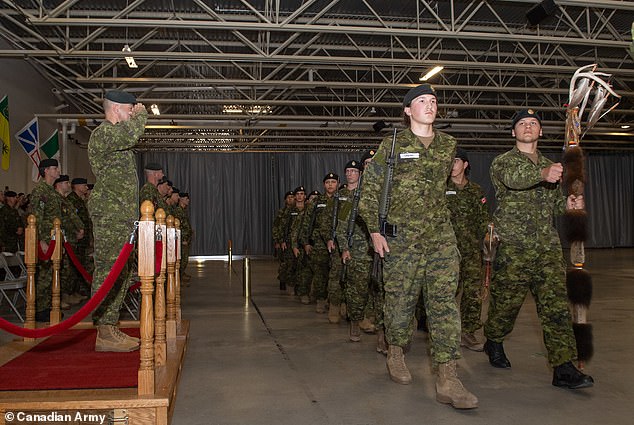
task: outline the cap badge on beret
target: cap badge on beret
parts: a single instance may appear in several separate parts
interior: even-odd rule
[[[330,172],[324,177],[323,182],[327,181],[325,180],[333,179],[338,181],[339,179],[338,175],[332,172]]]

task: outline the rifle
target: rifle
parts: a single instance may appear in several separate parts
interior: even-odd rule
[[[339,191],[337,190],[334,195],[333,207],[333,211],[331,227],[331,240],[336,241],[336,229],[338,222],[338,218],[339,196]]]
[[[488,297],[491,275],[492,264],[495,258],[497,247],[499,244],[499,239],[495,231],[493,223],[489,223],[487,227],[487,232],[483,241],[483,258],[485,262],[485,273],[481,290],[480,298],[484,300]]]
[[[358,185],[354,192],[351,210],[348,218],[346,232],[346,244],[348,251],[352,251],[353,243],[354,227],[358,214],[361,191],[363,179],[363,175],[361,175],[358,182]],[[344,262],[340,279],[340,281],[344,281],[347,271],[348,264]]]

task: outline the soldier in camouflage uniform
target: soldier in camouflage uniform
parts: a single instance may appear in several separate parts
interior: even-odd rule
[[[147,163],[144,168],[144,172],[146,181],[139,192],[139,206],[145,201],[148,200],[153,203],[155,212],[161,207],[166,213],[166,205],[164,195],[161,194],[158,189],[158,185],[164,176],[162,166],[156,163]]]
[[[311,203],[306,213],[309,220],[305,220],[301,234],[301,239],[305,242],[304,249],[308,256],[313,276],[311,287],[317,303],[316,308],[316,313],[326,313],[327,288],[330,265],[330,252],[327,243],[332,237],[332,209],[334,205],[334,197],[338,184],[338,175],[330,173],[323,178],[325,193],[316,199],[314,203]]]
[[[295,271],[295,259],[290,242],[291,238],[290,233],[293,220],[297,215],[295,208],[295,195],[293,191],[289,191],[285,195],[284,199],[285,205],[278,213],[274,222],[272,234],[275,246],[278,252],[280,262],[278,272],[279,287],[280,291],[286,291],[287,285],[293,278]]]
[[[511,368],[503,348],[503,339],[511,332],[526,295],[529,290],[535,300],[550,364],[554,369],[552,385],[574,389],[593,386],[593,378],[577,370],[571,362],[577,356],[571,316],[568,305],[565,282],[565,263],[558,233],[553,224],[554,215],[562,214],[566,209],[584,209],[583,197],[574,195],[564,196],[559,183],[563,173],[563,166],[544,157],[537,148],[539,138],[542,134],[540,117],[533,109],[516,112],[512,122],[512,133],[516,140],[515,148],[495,158],[491,165],[490,174],[496,193],[497,206],[493,216],[495,228],[500,242],[493,267],[494,271],[490,289],[490,302],[487,321],[484,330],[487,340],[484,348],[492,366],[500,368]]]
[[[384,175],[391,146],[391,136],[384,139],[364,174],[364,185],[359,212],[366,220],[375,251],[384,258],[383,273],[385,296],[384,317],[388,349],[387,366],[391,379],[402,384],[411,384],[411,376],[404,360],[403,349],[412,338],[410,326],[419,294],[422,290],[430,332],[432,364],[437,369],[436,400],[463,409],[478,407],[478,399],[463,387],[456,373],[456,359],[460,357],[460,321],[455,296],[458,283],[459,255],[445,196],[446,183],[455,154],[456,139],[433,128],[437,110],[437,101],[434,89],[426,83],[409,90],[404,99],[404,118],[408,128],[397,135],[395,150],[396,162],[391,188],[388,220],[398,226],[397,235],[389,238],[389,246],[385,237],[381,235],[378,221],[379,199],[383,190]]]
[[[72,192],[67,196],[67,200],[72,203],[79,217],[83,224],[84,232],[84,237],[77,241],[76,255],[84,268],[91,276],[94,272],[94,267],[93,258],[89,255],[93,246],[93,237],[92,224],[86,203],[88,188],[87,179],[83,178],[73,178],[71,182]],[[77,277],[82,283],[80,289],[81,295],[86,295],[90,293],[89,288],[84,288],[84,285],[89,285],[89,283],[84,281],[79,272],[75,269]]]
[[[190,275],[185,272],[189,261],[189,252],[193,234],[188,212],[188,208],[190,200],[188,193],[182,192],[179,195],[179,202],[176,211],[177,217],[180,221],[181,239],[181,249],[180,274],[182,280],[187,287],[191,279]]]
[[[295,291],[298,296],[302,304],[310,304],[310,286],[312,281],[313,275],[310,265],[308,261],[308,256],[303,247],[306,243],[300,238],[304,223],[308,220],[307,213],[309,205],[312,201],[306,199],[303,203],[296,203],[298,215],[293,222],[291,229],[291,241],[293,252],[297,260],[297,267],[294,280],[295,284]],[[313,201],[320,194],[315,191],[311,193]],[[297,188],[305,193],[305,187],[301,186]]]
[[[54,159],[43,159],[39,165],[39,173],[42,178],[32,191],[30,197],[30,214],[35,214],[37,229],[37,237],[42,251],[47,252],[50,242],[50,237],[54,219],[62,217],[62,198],[53,188],[54,181],[61,175],[58,166],[58,161]],[[36,308],[35,321],[46,322],[50,319],[52,274],[52,260],[38,261],[36,277]]]
[[[118,256],[134,229],[134,222],[139,218],[138,203],[138,194],[139,188],[133,148],[143,133],[148,114],[144,106],[137,102],[133,95],[120,91],[111,91],[106,93],[104,102],[105,120],[92,132],[88,146],[88,156],[93,173],[97,180],[88,202],[88,207],[93,224],[95,252],[95,270],[93,282],[93,292],[97,291],[107,276]],[[98,330],[95,351],[133,351],[139,348],[138,338],[129,337],[117,328],[121,306],[128,289],[128,267],[125,266],[105,299],[93,314],[93,320]]]
[[[84,230],[83,223],[79,217],[74,206],[67,198],[71,191],[70,179],[68,175],[61,175],[54,183],[54,188],[62,198],[62,209],[61,226],[65,241],[69,243],[74,253],[76,253],[78,241],[84,238]],[[84,298],[79,293],[80,281],[81,277],[76,274],[76,269],[72,262],[66,249],[63,249],[62,263],[60,273],[61,304],[63,309],[68,309],[72,305],[79,304]]]
[[[0,205],[0,232],[1,238],[0,243],[0,247],[3,251],[8,252],[15,253],[23,246],[24,232],[24,223],[16,208],[17,200],[18,200],[16,192],[12,191],[4,192],[5,202],[4,206]]]
[[[482,325],[480,320],[482,304],[481,296],[482,266],[482,255],[481,248],[482,240],[489,222],[489,214],[485,196],[480,186],[467,178],[470,170],[469,160],[465,151],[458,148],[446,190],[448,208],[451,212],[451,219],[461,256],[460,268],[459,291],[461,288],[460,302],[461,324],[461,346],[474,351],[483,351],[483,345],[474,334]]]

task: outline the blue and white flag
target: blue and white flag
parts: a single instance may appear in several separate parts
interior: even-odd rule
[[[39,126],[37,117],[36,117],[28,123],[19,131],[15,135],[15,137],[23,148],[25,152],[30,158],[34,165],[34,170],[33,180],[36,181],[38,177],[37,170],[40,162],[39,139]]]

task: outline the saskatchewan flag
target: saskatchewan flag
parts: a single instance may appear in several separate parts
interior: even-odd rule
[[[2,144],[2,169],[7,170],[9,169],[10,159],[10,142],[9,119],[8,98],[9,97],[5,95],[0,101],[0,141]]]
[[[54,130],[50,137],[40,146],[40,151],[44,154],[46,158],[52,158],[59,159],[59,135],[58,130]]]

